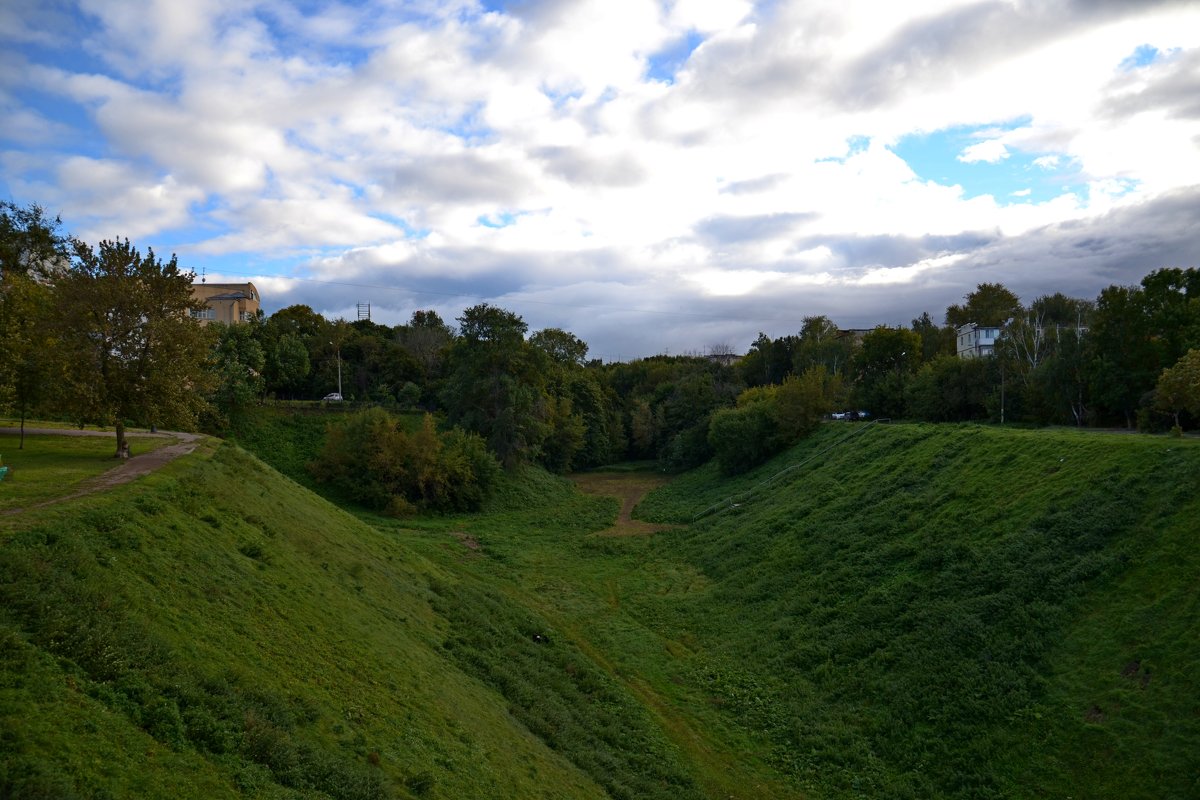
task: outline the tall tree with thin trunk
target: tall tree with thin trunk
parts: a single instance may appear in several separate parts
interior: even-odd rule
[[[80,421],[115,426],[118,458],[130,455],[125,435],[127,423],[194,427],[212,379],[210,365],[211,339],[189,313],[201,305],[191,297],[192,273],[180,271],[175,257],[164,263],[149,248],[144,256],[128,241],[102,241],[96,250],[81,242],[75,243],[72,268],[56,281],[59,310],[55,324],[64,360],[64,406]]]

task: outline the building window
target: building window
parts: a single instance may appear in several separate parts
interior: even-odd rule
[[[240,321],[244,323],[248,322],[252,319],[253,315],[251,312],[245,311],[240,311]]]
[[[190,309],[190,315],[193,319],[202,320],[215,320],[216,318],[215,309],[208,307],[200,309]]]

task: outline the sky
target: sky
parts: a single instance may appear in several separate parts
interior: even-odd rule
[[[255,282],[267,312],[302,303],[332,318],[355,319],[358,303],[369,303],[375,322],[401,324],[417,309],[436,309],[448,322],[482,301],[519,313],[531,327],[570,329],[604,360],[748,347],[760,331],[772,337],[798,332],[804,316],[825,314],[845,329],[907,324],[926,310],[937,321],[980,282],[1001,282],[1027,302],[1051,292],[1092,299],[1109,284],[1134,284],[1153,268],[1200,265],[1200,3],[1108,0],[761,0],[368,0],[340,3],[299,0],[3,0],[0,4],[0,197],[61,215],[66,229],[89,242],[126,237],[215,282]]]

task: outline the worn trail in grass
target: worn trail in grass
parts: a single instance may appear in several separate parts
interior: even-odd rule
[[[637,505],[649,492],[666,484],[670,480],[666,476],[650,473],[598,471],[573,475],[571,480],[584,492],[595,496],[615,498],[621,503],[613,526],[596,533],[601,536],[643,536],[678,527],[670,524],[656,524],[634,519],[633,512]]]

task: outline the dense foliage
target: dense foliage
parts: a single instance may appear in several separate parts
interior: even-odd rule
[[[443,434],[437,430],[432,416],[426,414],[420,429],[408,433],[396,418],[381,409],[371,408],[354,415],[344,422],[332,424],[319,457],[308,466],[315,480],[331,484],[345,497],[397,516],[420,510],[445,511],[476,511],[486,499],[500,467],[479,436],[455,428]]]
[[[0,402],[23,418],[32,413],[115,425],[120,436],[126,424],[193,426],[224,434],[240,429],[239,419],[265,401],[314,400],[339,390],[346,399],[396,412],[426,411],[480,437],[505,468],[533,463],[562,474],[621,461],[656,460],[664,470],[695,468],[718,454],[725,470],[743,470],[795,441],[812,427],[779,418],[778,400],[790,382],[818,368],[827,376],[822,402],[805,408],[865,411],[875,418],[1139,427],[1148,430],[1191,427],[1200,421],[1170,379],[1160,387],[1170,395],[1156,398],[1161,376],[1200,343],[1200,270],[1170,268],[1148,273],[1138,286],[1109,286],[1094,301],[1051,294],[1025,304],[1001,283],[982,283],[946,310],[942,327],[926,311],[908,326],[845,331],[826,316],[805,316],[795,334],[773,338],[761,333],[741,358],[730,348],[716,348],[708,355],[658,356],[610,365],[588,360],[588,343],[558,327],[531,332],[520,314],[484,303],[465,309],[452,327],[432,310],[414,310],[408,323],[390,326],[367,320],[328,320],[307,306],[290,306],[240,325],[199,328],[189,317],[188,274],[127,242],[102,242],[97,251],[63,233],[39,208],[0,204],[0,325]],[[990,356],[974,360],[958,356],[958,327],[973,324],[1002,331]],[[736,403],[743,389],[781,387],[762,407]]]

